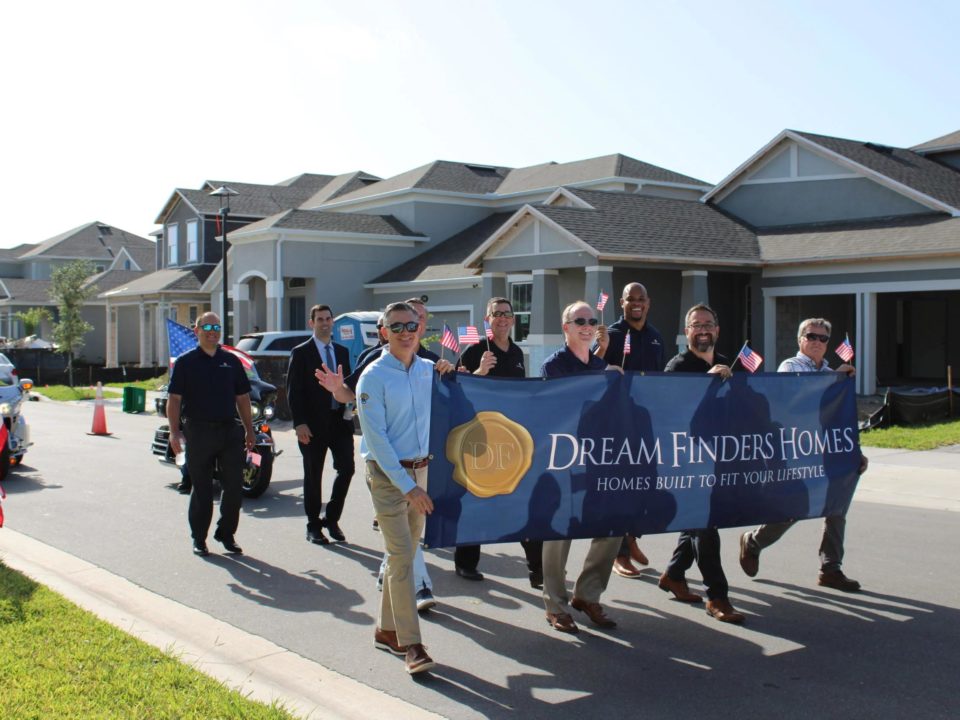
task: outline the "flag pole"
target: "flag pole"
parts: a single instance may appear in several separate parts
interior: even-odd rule
[[[730,366],[732,371],[733,368],[740,359],[744,348],[748,347],[749,340],[746,340],[737,355],[734,361]]]

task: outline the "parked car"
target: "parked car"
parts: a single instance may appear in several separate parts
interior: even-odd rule
[[[9,385],[15,385],[18,381],[18,373],[16,368],[6,355],[0,353],[0,382]]]
[[[234,346],[238,349],[254,357],[288,357],[293,348],[309,339],[312,335],[311,330],[292,330],[290,331],[270,331],[244,334],[238,339]]]

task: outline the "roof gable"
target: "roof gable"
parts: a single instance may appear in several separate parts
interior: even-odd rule
[[[960,149],[960,130],[958,130],[911,147],[912,151],[925,155],[932,154],[938,152],[950,151]]]
[[[45,257],[99,260],[106,260],[112,262],[122,248],[146,248],[153,252],[155,244],[152,240],[135,235],[118,228],[94,221],[52,237],[19,256],[21,260],[31,260]]]
[[[355,201],[405,190],[426,190],[452,192],[467,194],[489,194],[495,192],[511,168],[438,160],[345,194],[337,199],[337,203]]]

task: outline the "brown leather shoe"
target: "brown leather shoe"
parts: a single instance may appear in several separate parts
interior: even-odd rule
[[[754,577],[757,575],[759,568],[759,554],[752,551],[749,546],[749,532],[740,535],[740,548],[739,561],[742,569],[747,576]]]
[[[375,629],[374,644],[375,648],[387,651],[399,656],[405,655],[408,650],[408,646],[401,646],[398,641],[396,631],[390,630],[383,630],[378,627]]]
[[[416,643],[409,646],[406,651],[405,660],[405,666],[408,674],[414,674],[426,671],[434,667],[435,663],[427,653],[422,643]]]
[[[845,592],[858,592],[861,588],[860,582],[847,578],[841,570],[832,570],[830,571],[821,571],[818,580],[818,585],[835,589]]]
[[[742,624],[745,620],[745,616],[741,613],[735,610],[727,598],[722,598],[708,601],[706,607],[707,614],[722,622],[737,624]]]
[[[599,603],[593,603],[574,597],[570,603],[571,607],[587,615],[593,624],[599,627],[606,628],[611,628],[616,627],[617,623],[605,614],[605,612]]]
[[[633,566],[629,557],[620,557],[618,556],[613,565],[613,572],[622,577],[626,578],[635,579],[641,577],[641,572]]]
[[[630,552],[630,556],[633,561],[640,565],[645,566],[649,565],[649,560],[639,547],[635,536],[627,535],[627,541]]]
[[[547,622],[557,631],[574,634],[580,631],[570,614],[566,613],[548,613],[546,615]]]
[[[665,592],[672,592],[676,599],[682,602],[693,603],[699,603],[703,601],[701,596],[691,592],[685,579],[681,580],[675,580],[671,578],[664,572],[660,577],[658,583],[658,587]]]

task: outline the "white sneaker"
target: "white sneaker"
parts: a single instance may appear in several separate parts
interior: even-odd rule
[[[416,594],[416,603],[418,612],[423,612],[428,610],[437,605],[436,601],[430,590],[426,588],[421,588]]]

